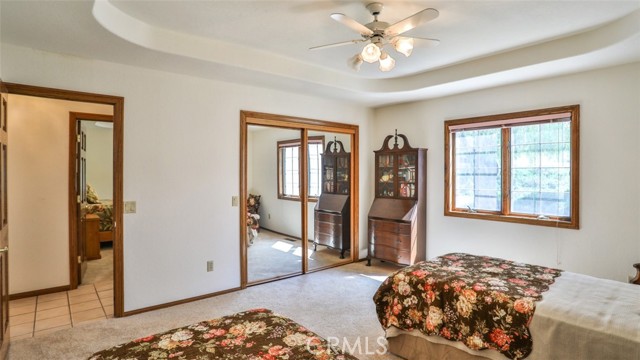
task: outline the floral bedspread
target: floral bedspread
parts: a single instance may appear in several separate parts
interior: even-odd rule
[[[326,341],[311,331],[289,319],[275,314],[267,309],[254,309],[247,311],[198,323],[137,339],[93,354],[88,360],[137,360],[173,359],[188,360],[224,359],[273,360],[279,359],[298,360],[306,359],[331,360],[358,360],[353,356],[344,354],[328,345]]]
[[[86,209],[87,209],[87,214],[96,214],[100,218],[99,223],[99,231],[110,231],[114,230],[113,223],[113,205],[109,203],[108,204],[98,203],[96,204],[89,204]]]
[[[512,359],[523,359],[531,353],[532,341],[528,327],[535,310],[536,302],[562,272],[560,270],[499,259],[459,253],[452,253],[399,270],[385,280],[374,296],[378,318],[385,330],[393,326],[405,330],[418,330],[427,335],[438,335],[449,340],[460,341],[473,350],[494,349]]]

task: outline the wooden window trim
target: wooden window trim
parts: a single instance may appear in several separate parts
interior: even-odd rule
[[[468,118],[445,121],[444,131],[445,155],[445,179],[444,216],[450,216],[543,226],[572,229],[579,229],[579,104],[560,107]],[[509,145],[510,135],[508,128],[511,119],[515,119],[514,124],[519,126],[526,123],[522,120],[527,118],[542,119],[534,122],[529,121],[525,124],[544,123],[555,115],[566,115],[570,116],[570,139],[571,162],[570,167],[571,175],[570,218],[549,216],[543,220],[534,215],[515,213],[511,212],[510,205],[510,149]],[[465,128],[465,124],[470,129],[492,128],[503,127],[502,134],[502,192],[502,210],[498,212],[478,210],[471,212],[465,209],[453,208],[455,183],[455,144],[452,140],[453,133]],[[482,123],[490,123],[494,126],[483,126]]]
[[[277,188],[278,199],[283,200],[300,202],[301,200],[300,196],[290,196],[284,194],[282,159],[282,155],[281,148],[287,147],[300,146],[301,142],[301,139],[293,139],[289,140],[282,140],[277,142],[277,162],[278,168],[277,175],[278,177],[277,182],[278,190]],[[309,136],[308,139],[308,144],[321,144],[322,149],[324,149],[324,136]],[[315,196],[309,196],[308,199],[309,202],[317,202],[319,197]],[[299,169],[301,168],[301,164],[299,164]]]

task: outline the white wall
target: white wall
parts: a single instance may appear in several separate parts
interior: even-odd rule
[[[94,188],[100,199],[109,200],[113,200],[113,129],[99,127],[95,126],[94,121],[86,121],[82,121],[85,126],[87,141],[86,159],[87,165],[87,182]]]
[[[240,109],[358,124],[364,134],[369,132],[368,121],[372,119],[372,110],[343,102],[247,86],[227,83],[111,63],[80,59],[3,44],[3,76],[10,82],[125,96],[124,145],[124,199],[137,201],[137,213],[125,215],[124,230],[125,311],[132,310],[233,288],[240,286],[239,235],[239,209],[231,206],[231,196],[239,193],[239,119]],[[370,189],[364,179],[360,184],[362,204],[370,203]],[[206,273],[206,260],[214,260],[216,271]],[[369,149],[368,141],[362,141],[362,149]],[[367,222],[361,225],[361,238],[366,238],[362,231]],[[365,205],[360,213],[367,217]],[[362,163],[371,154],[364,153]],[[366,175],[368,170],[365,164],[362,169]]]
[[[112,106],[38,98],[16,95],[9,95],[8,117],[9,121],[8,171],[9,211],[10,226],[9,243],[11,254],[9,263],[10,293],[12,294],[60,286],[69,285],[69,239],[68,198],[69,112],[73,111],[103,114],[112,114]]]
[[[640,260],[640,98],[640,63],[474,92],[438,99],[382,108],[375,111],[374,137],[379,140],[397,128],[399,133],[406,133],[412,145],[429,148],[428,155],[427,258],[431,258],[446,253],[459,251],[507,258],[532,263],[557,267],[571,271],[624,281],[635,272],[631,265]],[[550,107],[581,104],[580,131],[580,231],[528,225],[449,217],[444,217],[444,120]],[[370,149],[376,149],[381,144],[375,143]]]

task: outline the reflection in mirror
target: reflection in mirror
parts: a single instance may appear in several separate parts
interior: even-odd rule
[[[309,131],[309,138],[320,137],[324,139],[324,147],[320,155],[314,158],[313,153],[310,148],[309,155],[309,179],[310,187],[314,182],[314,178],[319,184],[319,196],[314,199],[310,192],[307,224],[309,244],[308,251],[308,269],[312,270],[351,261],[350,193],[351,159],[351,135],[345,134],[313,131]]]
[[[248,125],[247,138],[247,212],[247,283],[253,283],[302,272],[301,215],[299,196],[299,151],[301,131],[297,130],[252,125]]]

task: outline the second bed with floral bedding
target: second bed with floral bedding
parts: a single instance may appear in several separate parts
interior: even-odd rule
[[[427,335],[437,335],[448,340],[460,341],[473,350],[494,349],[511,359],[522,359],[532,351],[532,341],[528,327],[535,310],[536,302],[542,299],[542,295],[560,274],[560,270],[487,257],[458,253],[441,256],[431,261],[422,262],[402,269],[389,276],[374,296],[378,317],[384,329],[392,327],[404,330],[418,330]]]
[[[278,359],[299,360],[358,360],[356,358],[330,346],[327,341],[308,329],[288,318],[278,315],[267,309],[255,309],[202,322],[137,339],[93,354],[88,360],[187,359],[191,360],[226,359],[274,360]]]

